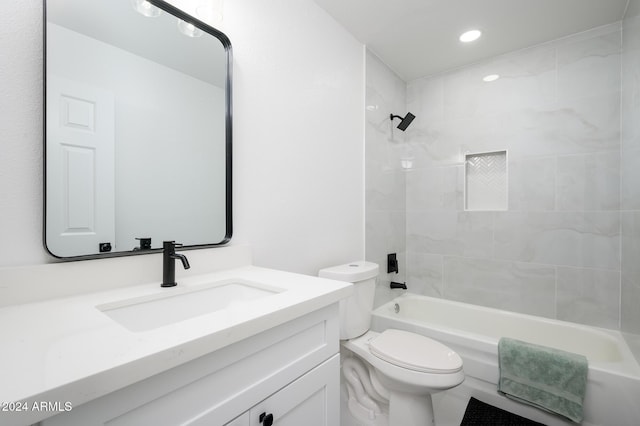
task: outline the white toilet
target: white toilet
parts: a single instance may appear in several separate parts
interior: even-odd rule
[[[462,360],[458,354],[446,346],[427,337],[406,331],[391,329],[378,333],[369,330],[375,290],[375,280],[378,274],[378,265],[370,262],[355,262],[319,270],[319,277],[354,283],[354,295],[340,302],[340,329],[342,345],[356,356],[343,359],[342,366],[349,394],[349,409],[353,417],[368,424],[379,426],[422,426],[435,424],[431,397],[432,393],[452,388],[460,384],[464,379]]]

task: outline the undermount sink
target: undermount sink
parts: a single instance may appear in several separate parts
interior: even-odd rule
[[[280,293],[285,290],[240,280],[227,280],[219,282],[190,287],[178,287],[164,290],[157,294],[128,299],[96,306],[101,311],[115,321],[133,332],[146,331],[231,307],[241,307],[252,301]]]

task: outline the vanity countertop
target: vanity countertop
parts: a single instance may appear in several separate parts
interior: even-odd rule
[[[351,294],[351,284],[298,274],[250,266],[236,268],[182,278],[177,288],[161,289],[158,282],[38,302],[0,308],[0,332],[2,336],[2,349],[0,353],[0,402],[4,409],[0,414],[0,422],[29,424],[58,413],[34,410],[34,404],[54,403],[61,412],[67,407],[74,407],[189,361],[333,303]],[[210,282],[237,280],[262,284],[286,290],[261,300],[216,311],[146,331],[134,332],[117,323],[96,307],[125,299],[136,298]]]

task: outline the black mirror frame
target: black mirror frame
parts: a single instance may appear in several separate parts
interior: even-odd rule
[[[225,117],[225,220],[225,235],[222,241],[217,243],[190,245],[181,246],[181,250],[188,250],[217,247],[227,244],[231,239],[233,232],[232,207],[232,72],[233,59],[231,42],[224,33],[186,13],[163,0],[146,0],[151,4],[176,17],[217,38],[223,45],[226,55],[225,106],[226,110]],[[57,259],[64,261],[70,261],[98,259],[157,253],[162,252],[162,248],[145,250],[112,252],[73,256],[58,256],[51,252],[47,246],[46,235],[47,201],[47,168],[46,149],[47,135],[46,95],[47,31],[47,0],[43,0],[43,111],[43,202],[43,246],[47,253]]]

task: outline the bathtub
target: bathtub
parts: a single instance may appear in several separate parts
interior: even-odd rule
[[[407,293],[374,310],[372,320],[372,330],[377,331],[393,328],[407,330],[430,337],[445,344],[457,352],[464,361],[465,382],[457,388],[434,396],[437,425],[458,424],[470,395],[485,402],[550,426],[575,424],[559,417],[508,399],[497,393],[498,372],[497,345],[500,337],[509,337],[585,355],[589,361],[588,381],[584,404],[584,426],[640,426],[640,368],[623,338],[619,332],[468,304]]]

